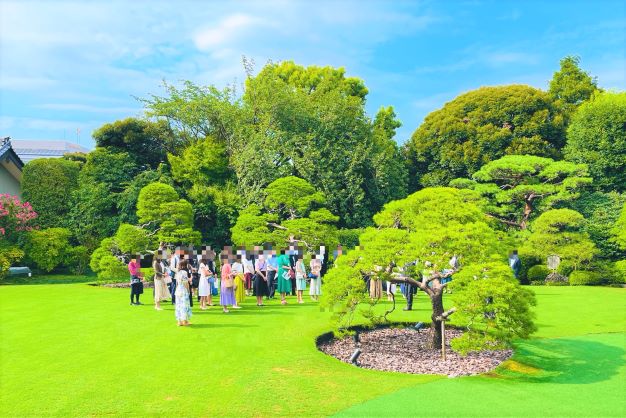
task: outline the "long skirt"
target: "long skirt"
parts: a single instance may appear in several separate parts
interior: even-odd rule
[[[192,313],[190,303],[189,292],[186,286],[179,284],[176,289],[175,316],[178,321],[183,321],[191,319]]]
[[[235,298],[234,291],[232,287],[230,288],[222,287],[220,290],[220,305],[226,306],[227,305],[235,305]]]
[[[321,295],[321,277],[316,277],[318,278],[311,278],[310,283],[310,290],[309,294],[312,296],[317,296]]]
[[[242,303],[244,301],[245,297],[245,291],[244,284],[243,275],[238,274],[235,278],[234,282],[235,284],[235,297],[238,304]]]
[[[267,296],[268,294],[268,288],[267,283],[260,274],[255,274],[254,277],[254,292],[256,296]]]
[[[205,277],[201,276],[199,282],[198,292],[198,296],[202,297],[205,296],[209,296],[211,293],[211,289],[210,289],[208,277]]]
[[[277,280],[278,280],[277,287],[277,292],[280,293],[291,293],[292,289],[291,281],[289,277],[287,275],[287,278],[279,276]]]
[[[306,289],[306,279],[304,276],[298,275],[297,274],[296,281],[296,290],[301,291],[307,290]]]
[[[164,280],[159,278],[154,278],[154,302],[158,302],[172,298],[170,292]]]

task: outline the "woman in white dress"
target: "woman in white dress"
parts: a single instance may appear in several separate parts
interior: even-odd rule
[[[187,271],[187,260],[180,260],[178,270],[175,277],[176,281],[175,300],[175,314],[178,326],[186,326],[190,325],[189,319],[191,318],[192,313],[190,303],[190,280]]]
[[[166,281],[169,276],[163,261],[164,254],[164,250],[158,250],[154,257],[153,264],[153,269],[155,273],[154,278],[154,294],[155,310],[162,310],[160,305],[161,301],[169,299],[171,296]]]
[[[310,289],[309,293],[312,300],[318,301],[321,294],[321,268],[322,266],[320,257],[322,256],[317,254],[313,256],[310,262],[310,273],[309,277],[311,278],[310,283]]]
[[[208,298],[212,296],[212,291],[209,284],[209,276],[212,274],[208,267],[208,260],[202,259],[199,266],[199,270],[200,276],[199,283],[198,294],[200,298],[201,310],[206,310],[207,306]]]

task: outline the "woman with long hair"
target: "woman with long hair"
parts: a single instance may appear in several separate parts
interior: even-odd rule
[[[184,259],[179,262],[179,269],[175,276],[176,282],[176,291],[175,314],[178,326],[186,326],[190,325],[189,319],[191,318],[192,314],[190,302],[190,279],[187,271],[188,265],[188,261]]]

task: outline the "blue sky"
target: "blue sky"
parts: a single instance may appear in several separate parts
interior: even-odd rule
[[[372,117],[380,106],[393,105],[403,124],[396,139],[401,143],[408,139],[427,114],[463,92],[485,85],[523,83],[544,89],[563,56],[579,55],[582,67],[598,79],[600,87],[626,91],[626,2],[616,1],[328,1],[228,1],[135,1],[131,2],[101,1],[25,1],[13,2],[0,0],[0,135],[20,139],[64,139],[75,142],[80,128],[80,144],[92,147],[91,132],[104,123],[143,113],[135,98],[161,93],[161,79],[175,84],[185,80],[222,87],[233,82],[240,86],[245,76],[241,62],[242,54],[255,60],[258,69],[267,61],[293,60],[300,64],[344,67],[349,75],[363,78],[370,91],[366,108]]]

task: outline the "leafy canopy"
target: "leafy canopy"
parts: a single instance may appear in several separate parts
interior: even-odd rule
[[[566,159],[574,162],[587,164],[596,184],[605,191],[614,191],[622,192],[626,191],[626,92],[620,93],[603,93],[596,96],[588,102],[581,105],[573,116],[567,132],[568,141],[565,150]]]
[[[459,96],[440,109],[430,113],[415,132],[407,145],[410,161],[412,189],[422,186],[447,185],[449,181],[457,177],[469,177],[487,163],[505,155],[516,154],[525,154],[549,157],[558,157],[565,142],[565,129],[564,120],[549,94],[525,85],[511,85],[498,87],[483,87]]]

